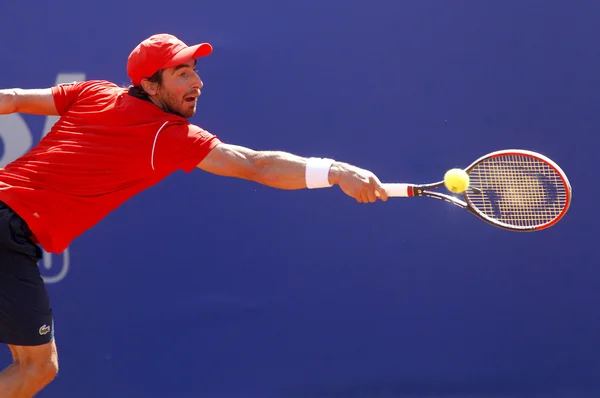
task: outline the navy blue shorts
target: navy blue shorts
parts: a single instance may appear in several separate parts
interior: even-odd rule
[[[44,344],[54,340],[54,332],[52,312],[49,297],[39,270],[38,263],[42,257],[42,249],[32,241],[32,233],[23,219],[4,203],[0,202],[0,342],[13,345],[31,346]]]

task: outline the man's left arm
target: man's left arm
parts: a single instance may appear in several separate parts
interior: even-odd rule
[[[40,115],[46,115],[59,116],[51,88],[37,89],[17,89],[12,89],[0,90],[0,114],[22,113]]]

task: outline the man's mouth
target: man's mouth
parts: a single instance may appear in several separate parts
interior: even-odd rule
[[[196,96],[187,96],[189,97],[185,97],[184,100],[189,103],[195,102],[196,101],[198,97]]]

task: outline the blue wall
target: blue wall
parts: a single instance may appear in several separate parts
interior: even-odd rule
[[[49,87],[65,72],[127,84],[125,58],[137,43],[153,33],[170,32],[190,43],[210,41],[215,53],[198,64],[205,86],[194,122],[229,142],[260,149],[280,149],[307,156],[330,156],[373,170],[384,181],[424,182],[438,180],[449,167],[463,167],[484,153],[509,147],[540,151],[560,163],[574,186],[574,202],[565,219],[549,230],[531,234],[512,233],[493,228],[458,208],[434,200],[398,199],[361,206],[338,189],[288,192],[201,172],[177,173],[128,202],[71,245],[66,255],[47,257],[41,265],[53,300],[62,373],[40,398],[343,397],[474,396],[549,396],[571,392],[573,397],[600,395],[600,316],[600,258],[596,247],[598,217],[591,207],[598,189],[593,171],[598,145],[600,72],[600,3],[596,1],[510,1],[284,0],[174,2],[109,0],[99,3],[66,0],[59,2],[2,2],[0,87]],[[5,162],[31,134],[34,144],[46,130],[44,117],[0,117]],[[9,364],[8,349],[0,351],[1,364]]]

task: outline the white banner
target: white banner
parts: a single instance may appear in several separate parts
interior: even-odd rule
[[[4,150],[0,159],[0,167],[4,167],[9,163],[15,160],[26,153],[33,147],[34,143],[33,136],[29,127],[22,116],[20,114],[0,115],[0,138],[3,144]],[[50,253],[44,251],[40,266],[43,278],[46,283],[56,283],[64,279],[68,273],[70,263],[69,248],[67,248],[60,256],[56,256]],[[56,85],[78,81],[84,81],[86,77],[85,73],[62,73],[57,76],[55,83]],[[46,135],[59,118],[55,116],[47,116],[40,139]]]

